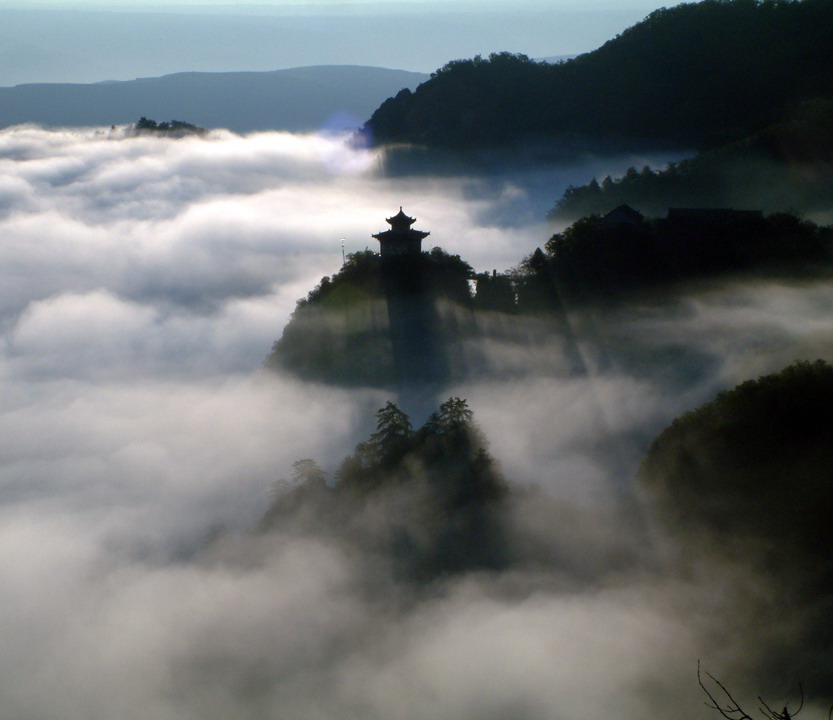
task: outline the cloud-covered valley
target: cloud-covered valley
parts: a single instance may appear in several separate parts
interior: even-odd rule
[[[285,533],[247,534],[267,506],[269,488],[298,458],[315,457],[328,472],[372,429],[373,414],[390,396],[376,389],[339,389],[260,370],[299,298],[341,265],[341,238],[348,252],[363,250],[401,204],[441,247],[483,270],[513,267],[553,232],[540,218],[566,184],[627,167],[634,159],[589,159],[582,165],[439,179],[383,176],[377,153],[348,148],[342,138],[266,133],[242,137],[217,130],[201,138],[127,137],[106,129],[51,131],[25,125],[0,132],[0,633],[0,716],[14,720],[281,718],[535,718],[618,717],[635,720],[672,712],[683,718],[705,717],[694,673],[698,656],[743,692],[767,693],[743,673],[742,655],[779,609],[757,577],[708,558],[685,573],[676,572],[666,542],[643,515],[633,475],[650,439],[674,417],[724,388],[800,359],[832,356],[831,288],[812,281],[716,281],[601,316],[576,309],[572,316],[587,367],[586,376],[567,378],[551,371],[553,345],[494,348],[508,365],[527,368],[525,375],[476,377],[443,390],[467,398],[509,481],[538,484],[565,508],[545,533],[583,575],[529,569],[448,579],[416,599],[384,574],[384,560],[356,556],[333,542]],[[802,620],[780,610],[783,634]],[[776,644],[771,627],[761,646]]]

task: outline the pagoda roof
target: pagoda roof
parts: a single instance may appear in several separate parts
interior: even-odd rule
[[[399,211],[396,215],[386,219],[386,221],[391,227],[391,229],[372,235],[372,237],[379,240],[405,236],[411,240],[421,239],[428,236],[430,233],[410,228],[416,219],[405,214],[401,205]]]
[[[430,232],[416,230],[411,228],[403,230],[394,229],[384,231],[376,234],[372,234],[371,237],[378,240],[398,238],[406,237],[409,239],[422,239],[430,235]]]
[[[416,217],[411,217],[404,213],[401,205],[399,211],[396,215],[386,219],[386,222],[392,226],[395,230],[401,227],[409,228],[416,220]]]

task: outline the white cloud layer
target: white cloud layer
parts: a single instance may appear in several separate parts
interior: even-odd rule
[[[0,650],[0,716],[14,719],[349,718],[480,718],[643,717],[673,708],[682,717],[699,717],[693,664],[700,653],[721,659],[728,650],[708,645],[734,602],[729,579],[614,577],[589,590],[556,591],[547,577],[472,578],[448,585],[405,611],[393,587],[380,597],[366,597],[364,562],[329,544],[280,536],[249,538],[232,534],[206,558],[200,543],[216,522],[244,530],[265,510],[268,487],[300,457],[316,457],[329,470],[365,434],[385,396],[374,390],[339,390],[257,372],[298,298],[339,267],[342,236],[349,251],[363,249],[401,203],[435,242],[481,269],[507,268],[546,240],[549,229],[539,220],[545,173],[509,173],[482,179],[380,178],[374,153],[346,149],[339,139],[270,134],[241,137],[217,131],[205,139],[126,138],[103,130],[53,131],[22,127],[0,132]],[[549,346],[502,349],[508,364],[529,367],[525,379],[475,379],[447,391],[467,397],[509,478],[540,484],[589,519],[580,536],[616,544],[601,522],[630,491],[633,468],[652,433],[715,389],[782,366],[797,357],[831,356],[830,288],[763,282],[736,287],[726,282],[683,294],[667,307],[641,308],[609,318],[579,318],[589,366],[600,369],[570,381],[549,372]],[[599,168],[599,160],[580,169],[547,170],[558,181]],[[652,372],[673,355],[676,373]]]

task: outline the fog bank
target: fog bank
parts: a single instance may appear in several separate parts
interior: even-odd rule
[[[267,133],[243,137],[217,130],[204,139],[127,138],[101,130],[48,131],[23,126],[0,133],[0,510],[0,670],[0,707],[7,718],[337,718],[552,718],[613,715],[633,720],[670,712],[684,718],[710,717],[695,682],[698,656],[745,698],[761,694],[773,702],[771,678],[746,673],[761,654],[803,626],[806,609],[782,609],[764,579],[711,555],[684,574],[634,491],[635,468],[652,436],[676,415],[743,379],[782,367],[797,357],[831,356],[830,288],[818,282],[724,280],[684,288],[661,302],[639,303],[607,313],[570,308],[587,371],[573,378],[552,371],[557,342],[491,348],[513,375],[481,376],[438,391],[438,402],[450,395],[466,397],[509,481],[540,484],[564,513],[543,534],[582,574],[573,578],[543,566],[443,579],[416,597],[387,576],[384,557],[362,557],[322,538],[247,533],[267,506],[270,486],[300,458],[315,457],[328,472],[373,429],[373,413],[390,397],[374,389],[341,390],[259,370],[299,297],[341,265],[341,237],[348,251],[363,250],[401,204],[432,241],[484,271],[512,267],[554,230],[539,219],[561,188],[553,186],[545,205],[542,178],[590,177],[600,163],[479,178],[384,178],[377,154],[347,149],[340,139]],[[631,560],[627,570],[603,559],[619,545]],[[542,527],[531,508],[517,522]]]

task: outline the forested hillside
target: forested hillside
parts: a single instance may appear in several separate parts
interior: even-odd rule
[[[638,564],[638,547],[628,540],[608,547],[594,541],[595,529],[586,519],[586,511],[564,498],[554,498],[535,486],[518,484],[507,479],[489,451],[489,444],[465,398],[448,397],[421,427],[414,427],[409,416],[390,400],[376,412],[376,430],[339,463],[331,478],[312,457],[294,461],[291,476],[274,482],[271,501],[258,526],[259,533],[335,541],[359,557],[371,558],[376,585],[387,575],[396,584],[406,583],[411,591],[469,573],[492,573],[546,570],[561,581],[580,582]],[[570,557],[568,547],[578,539],[582,546],[582,558]]]
[[[534,62],[525,56],[501,53],[448,63],[414,91],[403,90],[383,103],[364,126],[364,134],[377,144],[401,142],[460,148],[480,148],[545,141],[592,149],[659,148],[699,148],[737,140],[782,119],[801,102],[833,95],[833,0],[763,0],[710,0],[659,10],[594,51],[556,65]]]
[[[440,383],[495,371],[485,346],[521,347],[536,339],[558,337],[561,345],[551,354],[550,371],[565,375],[581,369],[582,363],[567,310],[582,306],[628,303],[648,292],[673,292],[673,287],[692,280],[742,274],[775,277],[828,277],[833,263],[833,231],[784,212],[767,215],[752,211],[694,211],[658,218],[635,217],[631,223],[613,223],[594,215],[582,218],[553,236],[507,272],[476,273],[467,262],[438,248],[411,257],[383,258],[370,251],[351,254],[336,275],[325,277],[299,304],[266,361],[268,369],[290,372],[302,378],[348,386],[400,387],[417,382]],[[505,364],[511,353],[504,357],[501,372],[523,372],[523,356],[516,357],[517,366]]]
[[[586,215],[606,213],[616,206],[627,204],[645,214],[662,215],[670,207],[752,207],[769,212],[788,210],[809,213],[830,211],[833,194],[833,98],[806,102],[786,119],[751,136],[701,153],[658,170],[632,167],[620,178],[595,178],[585,185],[568,187],[549,214],[552,219],[569,220]]]
[[[473,414],[464,399],[453,397],[445,401],[420,429],[414,429],[408,416],[391,401],[377,412],[376,431],[339,464],[333,486],[327,483],[325,472],[309,457],[294,463],[292,479],[277,481],[274,498],[261,523],[263,531],[293,529],[297,532],[314,535],[334,535],[364,551],[388,556],[395,572],[405,579],[427,581],[439,575],[477,569],[499,569],[509,561],[505,538],[510,515],[510,490],[486,448],[486,440],[474,421]]]
[[[674,420],[652,443],[639,473],[654,516],[677,542],[677,565],[691,569],[707,557],[718,557],[728,566],[754,572],[778,598],[778,606],[785,618],[799,619],[781,639],[762,630],[760,620],[746,621],[761,644],[759,664],[771,673],[790,672],[821,693],[830,691],[829,663],[822,659],[830,652],[829,614],[833,572],[829,550],[829,521],[831,502],[830,468],[833,457],[833,367],[823,360],[797,362],[779,372],[744,382]],[[742,620],[734,630],[742,632]]]
[[[471,307],[469,280],[473,274],[471,267],[459,258],[434,247],[431,252],[404,258],[382,258],[370,251],[351,254],[337,274],[323,278],[317,287],[299,302],[280,340],[275,343],[267,360],[267,367],[287,369],[306,379],[324,380],[346,385],[391,385],[401,382],[445,379],[449,371],[448,342],[461,332],[453,309]]]

